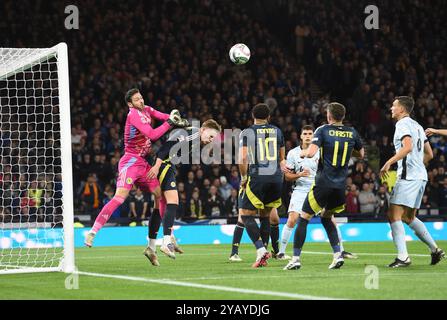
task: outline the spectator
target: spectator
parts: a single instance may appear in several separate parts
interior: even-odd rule
[[[94,120],[93,128],[92,126],[90,129],[88,135],[88,137],[92,138],[95,134],[99,133],[101,137],[105,138],[107,134],[107,132],[106,128],[102,126],[101,119],[98,118]]]
[[[215,186],[211,186],[209,190],[209,192],[207,200],[205,204],[205,210],[206,216],[212,218],[219,217],[223,215],[223,209],[224,203],[218,192],[217,188]]]
[[[75,144],[78,141],[79,144],[82,139],[87,139],[87,132],[82,128],[82,124],[78,122],[78,123],[75,124],[75,126],[72,131],[72,137],[74,137]]]
[[[380,216],[384,216],[387,214],[390,203],[389,204],[390,196],[385,185],[381,185],[377,194],[377,199],[376,201],[377,203],[376,218],[379,214]]]
[[[239,189],[240,181],[239,172],[237,168],[232,166],[231,173],[229,181],[230,184],[233,188],[238,190]]]
[[[55,191],[54,190],[53,183],[49,182],[48,182],[45,190],[43,194],[41,207],[39,209],[40,213],[39,214],[41,218],[42,221],[50,222],[54,222],[58,219],[56,219],[57,214],[56,209],[56,203],[57,201],[55,196],[54,195]]]
[[[379,166],[382,168],[383,166],[395,153],[394,147],[390,144],[388,136],[383,136],[382,139],[380,146],[379,144],[380,150],[380,154],[379,152],[380,158],[380,162]]]
[[[93,171],[91,159],[91,155],[88,153],[87,153],[83,155],[83,161],[79,168],[79,170],[80,178],[85,181],[92,172],[93,174]]]
[[[438,174],[436,176],[436,183],[441,185],[445,185],[445,184],[447,180],[445,179],[447,176],[445,172],[445,171],[444,167],[439,167],[438,170]]]
[[[354,183],[358,185],[362,184],[362,179],[366,171],[366,167],[364,161],[358,161],[352,169],[352,176],[353,183]]]
[[[375,209],[377,204],[377,200],[370,188],[370,187],[369,183],[364,183],[362,187],[362,191],[360,192],[358,197],[360,206],[360,212],[364,214],[369,213],[371,214],[375,212]]]
[[[346,198],[346,212],[349,213],[359,213],[360,211],[358,198],[358,194],[357,185],[353,184],[349,187],[348,188]]]
[[[187,175],[187,179],[184,183],[187,200],[188,202],[191,197],[193,191],[196,186],[195,179],[195,175],[193,171],[189,171]]]
[[[30,186],[30,187],[27,192],[27,195],[29,199],[28,205],[31,207],[30,210],[30,215],[36,215],[35,217],[31,217],[31,219],[41,221],[43,221],[43,215],[39,215],[39,210],[43,201],[42,202],[44,195],[45,190],[42,186],[42,184],[36,181],[33,181]]]
[[[104,172],[102,172],[102,173],[104,177],[104,181],[109,181],[111,185],[117,184],[116,183],[116,175],[118,171],[118,165],[119,159],[115,157],[111,157],[110,161],[109,162],[105,162],[104,167],[105,165]]]
[[[141,190],[142,189],[138,188],[137,189],[135,193],[130,199],[130,220],[134,222],[141,223],[141,221],[146,219],[150,214],[149,207],[150,209],[150,202],[148,199],[149,195],[145,195]]]
[[[213,181],[217,179],[219,180],[219,179],[221,175],[220,171],[221,171],[219,166],[217,165],[213,165],[212,167],[211,174],[209,176],[210,181]]]
[[[203,182],[203,186],[200,190],[200,198],[202,201],[202,203],[206,203],[208,198],[210,188],[211,184],[209,179],[205,178]]]
[[[231,192],[230,197],[227,198],[225,202],[225,214],[229,216],[238,216],[238,191],[235,189],[231,189]]]
[[[430,203],[429,198],[427,194],[424,194],[423,198],[422,199],[421,205],[421,209],[429,209],[433,207],[431,201]]]
[[[221,188],[221,183],[219,178],[215,178],[212,182],[212,185],[216,187],[219,193],[220,186]]]
[[[108,175],[106,172],[106,167],[107,167],[104,162],[105,158],[105,156],[98,154],[96,154],[93,158],[93,164],[92,162],[91,168],[92,172],[96,173],[99,180],[100,181],[107,181],[105,180]]]
[[[176,218],[181,220],[182,219],[186,216],[187,208],[187,198],[185,190],[185,186],[183,182],[178,182],[179,205],[177,209],[177,213]]]
[[[100,193],[101,195],[101,190],[97,182],[96,174],[90,173],[87,180],[81,187],[81,200],[84,208],[84,212],[90,215],[92,223],[95,219],[99,211],[101,198]]]
[[[201,188],[203,184],[204,176],[203,170],[202,169],[198,169],[196,172],[195,177],[195,183],[197,187]]]
[[[203,209],[202,202],[199,197],[199,190],[195,189],[192,194],[192,196],[190,200],[189,210],[189,214],[191,218],[196,218],[203,219],[204,217],[204,213]]]
[[[29,191],[26,191],[21,198],[20,207],[21,208],[20,215],[20,222],[32,222],[36,221],[36,215],[37,211],[36,204],[35,200],[29,196]]]
[[[74,128],[72,128],[71,139],[73,145],[78,145],[82,144],[81,143],[82,138],[81,135],[77,134],[76,129]],[[76,146],[72,146],[74,147]]]
[[[231,185],[227,182],[227,180],[225,176],[221,176],[220,178],[220,182],[219,193],[223,200],[226,201],[231,195],[233,189]]]

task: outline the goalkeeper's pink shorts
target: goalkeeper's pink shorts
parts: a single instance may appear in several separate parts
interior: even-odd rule
[[[136,155],[126,154],[119,160],[119,172],[117,182],[117,188],[124,188],[130,190],[132,189],[133,185],[135,185],[140,188],[144,192],[152,192],[160,185],[158,179],[148,179],[147,176],[148,173],[152,167],[148,164],[146,160]]]

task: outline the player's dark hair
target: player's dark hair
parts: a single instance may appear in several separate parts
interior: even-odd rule
[[[336,102],[332,102],[334,103],[329,103],[327,108],[335,121],[342,121],[345,117],[346,112],[346,108],[341,104]]]
[[[407,113],[411,114],[413,110],[414,106],[415,103],[413,98],[409,96],[399,96],[395,98],[398,100],[399,104],[403,106]]]
[[[263,120],[267,120],[270,115],[270,109],[268,105],[264,103],[260,103],[260,104],[255,105],[252,110],[252,114],[253,118]]]
[[[302,133],[303,131],[307,131],[311,130],[309,131],[314,131],[314,130],[313,126],[309,125],[306,125],[302,127],[301,132]]]
[[[221,126],[214,120],[212,119],[207,119],[202,125],[203,128],[208,128],[217,130],[219,132],[223,131],[222,130]]]
[[[128,103],[132,102],[132,98],[134,94],[140,93],[139,89],[135,88],[131,88],[133,89],[128,90],[126,94],[125,95],[125,102]]]

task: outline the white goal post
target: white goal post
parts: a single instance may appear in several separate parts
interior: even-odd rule
[[[51,48],[40,49],[0,48],[0,274],[60,271],[70,273],[75,271],[74,254],[74,232],[71,139],[70,107],[68,61],[68,49],[66,43],[61,43]]]

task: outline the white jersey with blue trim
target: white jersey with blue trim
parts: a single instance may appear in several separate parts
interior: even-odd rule
[[[424,157],[424,144],[428,141],[422,126],[417,122],[409,117],[405,117],[397,122],[394,137],[394,143],[396,154],[402,147],[402,140],[408,136],[412,138],[412,150],[406,157],[398,162],[398,170],[397,172],[398,178],[406,180],[428,180],[427,171],[423,161]]]
[[[301,158],[300,153],[302,150],[300,146],[288,151],[287,158],[287,166],[292,169],[297,173],[304,170],[305,168],[309,169],[310,173],[309,177],[302,177],[297,179],[294,183],[293,190],[301,191],[306,193],[309,192],[315,180],[318,168],[318,163],[320,156],[319,151],[311,158]]]

